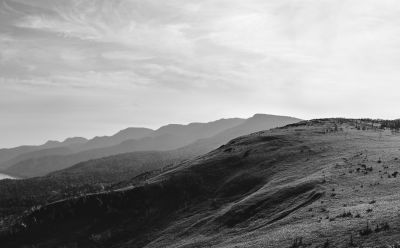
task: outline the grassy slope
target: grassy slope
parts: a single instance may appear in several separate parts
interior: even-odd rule
[[[305,156],[297,162],[301,171],[294,172],[290,171],[278,178],[289,178],[294,173],[300,173],[304,170],[309,172],[308,178],[313,177],[324,178],[324,196],[307,207],[300,209],[294,214],[273,224],[243,234],[224,241],[219,247],[289,247],[297,237],[303,237],[304,243],[322,247],[328,239],[331,247],[349,247],[351,235],[355,246],[372,246],[391,244],[400,239],[398,234],[400,221],[398,217],[400,194],[399,196],[400,178],[390,176],[396,171],[400,171],[399,135],[394,135],[388,131],[378,131],[374,130],[360,131],[344,123],[342,132],[334,132],[315,136],[310,138],[321,141],[323,145],[310,147],[315,150],[321,149],[322,153],[317,156]],[[389,223],[390,230],[375,233],[376,225]],[[368,223],[373,232],[367,235],[360,235],[360,231],[365,230]],[[343,213],[351,213],[352,216],[342,217]],[[317,169],[317,173],[311,173],[311,168]]]
[[[304,125],[266,131],[238,138],[204,156],[180,165],[140,183],[135,187],[124,188],[118,191],[93,195],[57,202],[30,213],[22,218],[19,225],[14,226],[21,233],[3,238],[2,242],[11,247],[19,247],[22,243],[38,244],[42,247],[77,247],[261,247],[290,247],[296,237],[303,237],[303,242],[315,247],[329,240],[331,247],[348,247],[351,235],[356,245],[374,245],[392,243],[399,239],[399,177],[392,174],[400,169],[399,135],[374,130],[358,131],[348,122],[340,125],[338,132],[334,132],[335,120],[311,121]],[[368,224],[374,231],[377,224],[388,223],[390,229],[366,235],[359,234]],[[346,217],[338,217],[344,213],[351,213]]]

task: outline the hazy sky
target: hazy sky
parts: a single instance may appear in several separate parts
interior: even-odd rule
[[[396,118],[400,117],[400,2],[396,0],[222,0],[15,0],[0,0],[0,147],[8,147],[20,144],[37,144],[49,139],[61,139],[71,136],[92,136],[110,134],[129,126],[145,126],[154,128],[167,123],[186,123],[196,121],[208,121],[224,117],[248,117],[258,112],[287,115],[303,118],[329,117],[334,116]]]

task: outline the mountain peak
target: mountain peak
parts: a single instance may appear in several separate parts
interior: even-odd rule
[[[86,138],[80,137],[69,137],[71,138],[66,138],[62,143],[67,145],[71,144],[84,143],[88,141]]]
[[[289,116],[274,115],[270,114],[257,113],[255,114],[251,117],[248,119],[261,119],[275,117],[273,118],[277,117],[282,118],[282,117],[289,118],[294,118]],[[295,119],[297,119],[296,117]]]
[[[121,130],[115,134],[114,133],[113,137],[124,136],[134,136],[140,138],[141,138],[148,135],[149,134],[155,130],[153,130],[148,128],[140,127],[128,127],[128,128]]]
[[[61,142],[54,140],[48,140],[47,142],[42,145],[47,146],[59,145]]]

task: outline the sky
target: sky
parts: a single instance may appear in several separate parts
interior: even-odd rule
[[[25,144],[39,144],[49,140],[60,140],[74,136],[92,137],[98,135],[110,135],[125,127],[138,126],[156,128],[169,123],[205,122],[228,117],[249,117],[256,113],[286,115],[306,119],[328,117],[343,117],[400,118],[400,96],[400,2],[395,0],[170,0],[0,0],[0,147],[10,147]]]

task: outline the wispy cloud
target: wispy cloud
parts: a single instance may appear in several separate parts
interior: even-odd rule
[[[52,118],[55,108],[68,109],[68,105],[81,106],[83,111],[72,109],[68,116],[76,122],[85,115],[110,124],[114,129],[127,125],[157,125],[167,122],[166,115],[178,122],[211,119],[226,115],[247,116],[255,112],[297,115],[304,118],[344,115],[396,118],[397,113],[393,110],[382,111],[383,105],[365,99],[383,96],[382,104],[399,105],[393,89],[398,89],[400,50],[400,4],[394,0],[375,1],[371,0],[338,1],[334,0],[278,0],[274,1],[248,0],[172,0],[168,1],[114,0],[0,0],[0,99],[1,115],[6,108],[8,118],[23,122],[23,115],[13,115],[14,105],[25,106],[32,112],[34,108],[41,113],[42,119]],[[52,111],[39,103],[48,102],[44,99],[51,99]],[[93,111],[94,101],[103,111]],[[64,101],[54,101],[52,94],[59,96]],[[96,124],[87,119],[87,126]],[[74,105],[68,98],[80,104]]]

